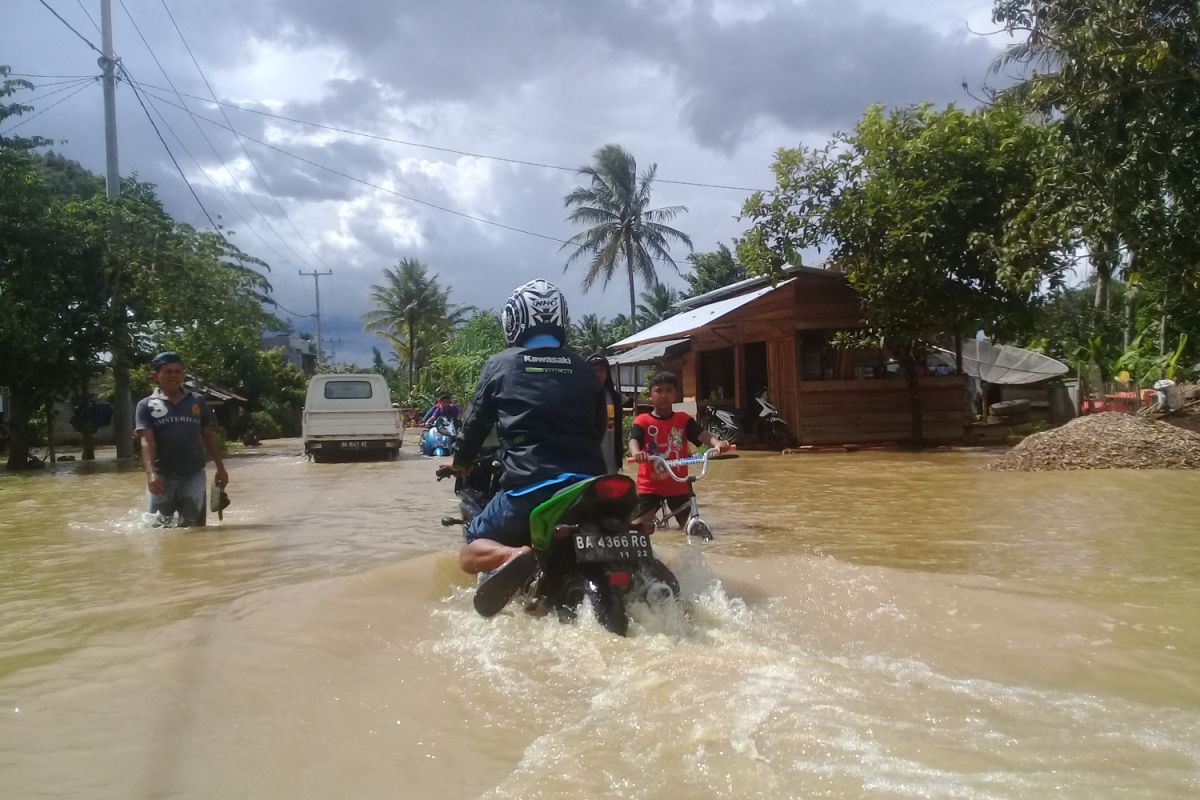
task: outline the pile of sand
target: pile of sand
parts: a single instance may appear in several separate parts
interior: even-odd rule
[[[1120,413],[1102,413],[1075,419],[1059,428],[1031,435],[988,467],[996,470],[1023,471],[1126,468],[1139,469],[1175,469],[1200,468],[1200,435],[1165,423]]]

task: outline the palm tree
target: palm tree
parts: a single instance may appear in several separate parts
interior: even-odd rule
[[[670,242],[675,241],[692,248],[692,242],[686,234],[665,224],[687,210],[683,205],[649,209],[651,188],[656,174],[656,164],[652,164],[639,178],[635,158],[618,145],[609,144],[594,153],[594,165],[580,167],[579,174],[590,177],[590,185],[576,188],[563,199],[565,207],[574,207],[567,221],[591,226],[569,239],[562,247],[575,246],[566,267],[581,257],[590,255],[590,262],[582,284],[586,292],[602,277],[605,288],[621,266],[627,271],[631,318],[637,320],[635,274],[640,274],[647,287],[657,281],[654,260],[661,260],[678,268],[669,251]]]
[[[611,340],[608,335],[608,327],[603,319],[594,314],[586,314],[573,327],[572,334],[573,344],[579,352],[584,354],[603,353]]]
[[[637,307],[637,321],[640,328],[649,327],[675,314],[674,306],[680,301],[680,295],[678,291],[656,281],[650,289],[642,292],[641,297],[642,302]]]
[[[377,334],[390,343],[396,355],[407,367],[410,391],[415,384],[416,374],[445,342],[448,337],[474,309],[452,305],[449,301],[450,288],[442,288],[436,276],[428,275],[428,266],[416,259],[403,258],[394,269],[384,269],[385,284],[372,286],[370,297],[377,307],[363,316],[364,329]]]

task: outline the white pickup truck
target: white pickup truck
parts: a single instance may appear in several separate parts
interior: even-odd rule
[[[388,388],[383,376],[375,374],[328,374],[314,376],[309,383],[302,421],[302,434],[305,454],[317,461],[357,454],[377,454],[391,457],[398,453],[402,443],[404,430],[400,410],[392,405]]]

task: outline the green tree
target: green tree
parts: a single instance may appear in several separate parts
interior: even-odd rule
[[[436,276],[429,274],[427,265],[416,259],[402,258],[393,269],[384,269],[385,284],[371,286],[370,297],[377,307],[363,316],[364,329],[380,336],[389,342],[400,361],[406,365],[409,391],[416,386],[418,374],[442,348],[450,335],[474,309],[452,305],[449,301],[450,289],[442,287]]]
[[[30,423],[38,409],[86,382],[100,368],[99,355],[111,342],[106,324],[105,297],[101,290],[103,235],[77,203],[63,203],[39,175],[38,162],[28,151],[48,143],[39,137],[1,136],[0,141],[0,389],[9,396],[8,421],[10,433],[8,468],[29,468]],[[29,106],[3,100],[32,87],[28,82],[8,79],[9,69],[0,65],[0,122],[32,110]]]
[[[801,250],[812,247],[829,249],[828,263],[845,273],[862,300],[866,332],[857,339],[882,343],[900,363],[909,390],[912,437],[918,444],[923,440],[918,371],[924,361],[926,343],[982,328],[992,331],[1023,327],[1032,301],[1047,277],[1059,278],[1063,241],[1042,227],[1033,204],[1045,131],[1028,123],[1019,111],[1003,106],[969,114],[952,106],[942,112],[922,105],[886,114],[879,106],[869,110],[852,134],[840,136],[821,150],[780,150],[773,165],[779,189],[770,199],[758,192],[747,201],[742,214],[753,223],[738,251],[750,271],[777,278],[785,265],[800,263]]]
[[[718,251],[689,254],[688,259],[692,267],[692,271],[683,275],[688,284],[687,297],[695,297],[739,282],[748,278],[749,274],[745,267],[738,262],[733,251],[724,244],[718,244]]]
[[[627,272],[631,320],[637,317],[635,276],[640,275],[645,285],[650,286],[657,282],[656,259],[679,269],[670,254],[671,242],[683,244],[690,250],[693,242],[686,234],[665,224],[687,210],[684,206],[648,208],[657,167],[654,163],[639,177],[635,158],[618,145],[611,144],[603,147],[594,154],[592,165],[581,167],[578,172],[589,179],[589,185],[577,187],[564,198],[564,206],[575,209],[567,216],[569,222],[588,226],[585,230],[570,238],[563,247],[574,247],[566,266],[583,257],[591,258],[582,285],[587,291],[600,279],[605,288],[620,268]]]
[[[1057,176],[1045,183],[1064,221],[1087,246],[1098,274],[1096,304],[1108,309],[1107,288],[1124,255],[1126,274],[1141,276],[1140,289],[1127,295],[1153,301],[1160,312],[1160,351],[1166,353],[1170,323],[1200,302],[1200,240],[1195,235],[1200,213],[1200,6],[1169,0],[995,0],[993,18],[1019,39],[1000,61],[1003,66],[1025,68],[1022,81],[1008,91],[1030,109],[1053,121],[1060,145]]]
[[[681,298],[679,292],[659,282],[655,282],[651,288],[641,293],[641,302],[637,307],[638,328],[645,329],[672,316],[676,313],[675,307]]]
[[[429,371],[429,390],[421,400],[433,400],[432,394],[438,390],[450,392],[463,403],[472,395],[482,368],[487,359],[507,347],[502,324],[498,315],[490,311],[479,311],[469,318],[456,333],[443,352],[433,358]]]
[[[619,314],[607,322],[606,331],[606,340],[610,344],[620,341],[631,335],[634,331],[629,319],[625,314]]]
[[[595,314],[588,314],[581,317],[572,327],[569,337],[569,343],[576,351],[586,356],[595,353],[603,353],[607,347],[612,341],[609,337],[609,331],[605,320]]]

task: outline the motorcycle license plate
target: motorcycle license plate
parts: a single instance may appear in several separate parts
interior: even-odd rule
[[[633,532],[614,534],[586,533],[579,532],[573,535],[576,559],[577,562],[637,561],[652,558],[652,552],[649,535]]]

